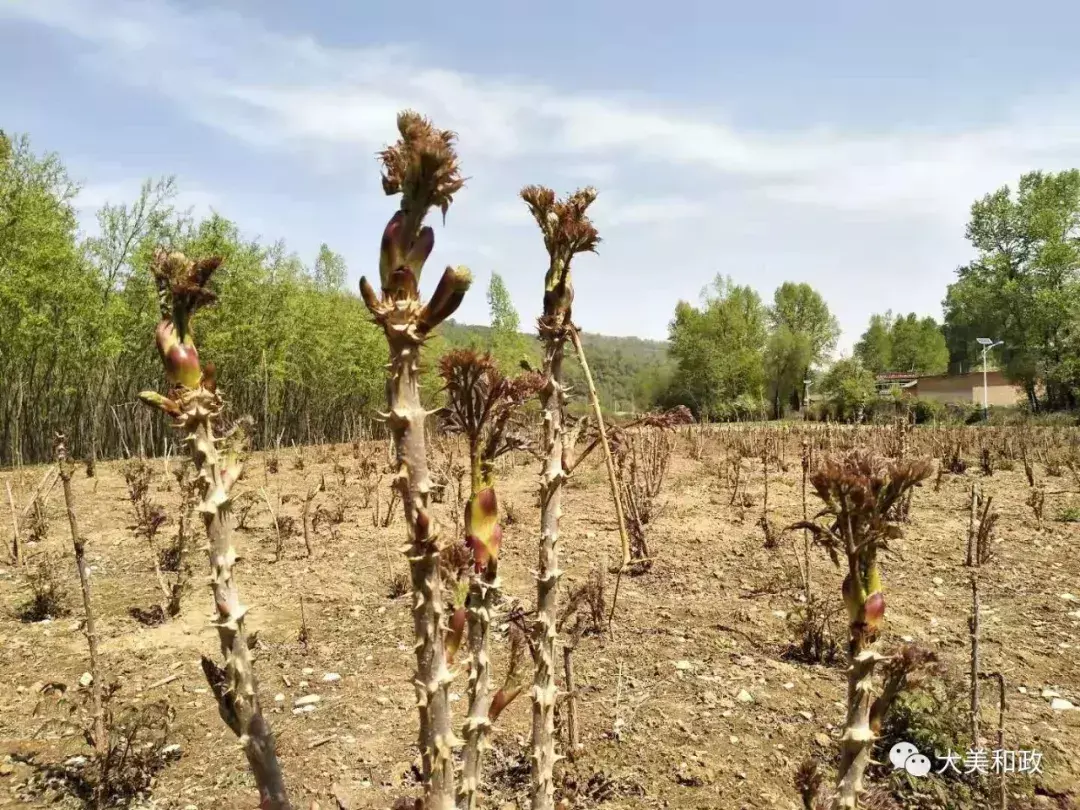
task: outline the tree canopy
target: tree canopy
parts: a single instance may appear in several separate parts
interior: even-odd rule
[[[869,326],[854,347],[854,353],[864,367],[874,374],[890,372],[904,372],[918,374],[943,374],[948,368],[949,355],[942,329],[932,317],[919,318],[915,313],[896,317],[890,311],[882,315],[876,314],[871,317]]]
[[[996,352],[1007,375],[1025,387],[1032,402],[1050,407],[1076,407],[1080,376],[1080,274],[1080,170],[1056,173],[1033,172],[1022,175],[1015,191],[1006,185],[974,202],[965,234],[977,252],[975,260],[957,269],[957,280],[949,286],[944,303],[946,329],[952,361],[972,367],[978,355],[977,337],[1005,341]],[[1044,400],[1040,403],[1039,387],[1045,388]]]

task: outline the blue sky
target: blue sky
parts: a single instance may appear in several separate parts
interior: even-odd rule
[[[58,151],[85,188],[78,203],[88,228],[100,203],[130,200],[146,176],[177,175],[183,205],[216,210],[267,241],[279,239],[310,261],[323,240],[347,258],[352,281],[373,269],[379,233],[395,204],[381,193],[374,153],[394,137],[394,113],[408,106],[459,132],[463,169],[470,180],[438,233],[434,264],[468,264],[479,281],[459,313],[462,321],[487,322],[484,288],[492,270],[503,274],[525,324],[539,308],[544,256],[539,234],[515,193],[526,182],[567,190],[591,183],[601,191],[593,215],[604,239],[598,255],[582,258],[575,276],[577,321],[587,330],[663,338],[677,299],[693,299],[718,272],[754,286],[766,300],[783,280],[808,281],[821,291],[844,327],[841,348],[849,348],[873,312],[890,309],[940,316],[940,301],[957,265],[971,257],[963,230],[971,201],[1028,170],[1080,167],[1080,64],[1075,47],[1080,5],[1072,2],[805,3],[491,1],[429,2],[202,0],[0,0],[0,127],[29,134],[38,148]]]

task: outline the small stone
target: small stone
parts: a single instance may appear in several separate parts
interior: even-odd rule
[[[1051,688],[1044,688],[1041,693],[1041,697],[1045,699],[1059,698],[1061,696],[1059,692]]]
[[[1080,598],[1070,593],[1064,593],[1060,595],[1061,599],[1065,601],[1074,602],[1080,601]]]
[[[754,703],[754,697],[747,690],[743,689],[738,692],[736,699],[737,701],[743,703]]]
[[[79,679],[79,685],[84,688],[88,687],[92,684],[93,680],[93,675],[89,672],[84,672]]]
[[[333,672],[328,672],[323,675],[322,681],[328,683],[332,683],[337,682],[341,680],[341,675],[337,673]]]
[[[729,738],[729,742],[733,745],[737,745],[739,741],[739,737],[735,735],[730,735]]]
[[[384,695],[378,695],[375,699],[377,704],[384,707],[390,705],[390,699]]]
[[[285,698],[284,694],[283,693],[279,693],[275,695],[274,700],[276,703],[280,703],[284,702]]]
[[[794,683],[792,682],[787,682],[783,684],[783,688],[786,690],[790,690],[794,688]]]
[[[1051,702],[1051,710],[1062,711],[1073,710],[1077,708],[1070,701],[1063,698],[1054,698]]]
[[[814,739],[821,747],[827,747],[831,746],[832,742],[831,738],[826,734],[822,732],[816,733]]]
[[[181,752],[181,745],[176,743],[164,746],[160,752],[162,756],[167,757],[179,756]]]
[[[944,584],[944,580],[940,577],[934,576],[932,581],[935,586],[940,586]]]
[[[674,663],[675,669],[681,671],[687,671],[692,669],[692,665],[689,661],[685,660],[679,660]]]
[[[812,721],[813,717],[812,713],[808,711],[800,711],[798,714],[808,721]]]
[[[5,762],[0,764],[0,776],[6,776],[11,775],[14,771],[14,767],[11,763]]]
[[[313,706],[321,701],[321,696],[316,694],[309,694],[296,699],[294,702],[295,707]]]
[[[309,676],[313,674],[314,673],[314,669],[310,667],[306,667],[302,669],[302,674],[305,676]]]
[[[1024,695],[1028,694],[1028,692],[1027,688],[1023,686],[1018,686],[1017,690],[1020,694],[1024,694]]]

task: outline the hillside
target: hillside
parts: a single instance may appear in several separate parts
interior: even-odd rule
[[[667,342],[631,337],[610,336],[587,332],[582,332],[582,340],[597,389],[605,410],[616,411],[633,411],[649,408],[668,380],[671,369]],[[440,326],[440,333],[449,346],[465,346],[486,347],[490,345],[490,326],[462,324],[451,320]],[[583,394],[586,390],[583,374],[576,356],[570,351],[567,366],[569,379],[574,390]],[[531,334],[525,332],[525,337],[532,338]]]

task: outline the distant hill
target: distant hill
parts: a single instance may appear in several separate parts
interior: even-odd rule
[[[615,412],[648,410],[653,404],[656,397],[665,387],[672,368],[666,341],[649,340],[636,337],[619,337],[583,332],[582,341],[601,402],[605,410]],[[444,323],[439,331],[449,346],[489,346],[490,327],[462,324],[451,320]],[[584,402],[587,396],[587,387],[575,353],[569,346],[566,369],[574,400]]]

